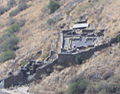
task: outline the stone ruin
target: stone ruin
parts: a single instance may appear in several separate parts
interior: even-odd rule
[[[100,40],[102,40],[104,36],[104,31],[105,31],[104,29],[98,30],[94,29],[90,29],[89,24],[88,26],[87,20],[82,20],[84,21],[79,22],[74,25],[72,29],[68,30],[63,30],[61,33],[61,53],[68,53],[79,52],[83,50],[87,50],[86,49],[94,47],[102,44]]]
[[[0,88],[7,88],[22,85],[24,85],[34,81],[42,78],[44,74],[45,75],[49,75],[49,74],[54,71],[54,66],[59,65],[61,65],[65,67],[69,66],[73,64],[76,64],[76,58],[77,60],[79,56],[81,58],[79,59],[85,60],[89,59],[95,52],[100,51],[114,44],[118,43],[117,36],[106,43],[103,44],[101,41],[104,36],[104,30],[100,30],[90,29],[89,25],[87,25],[86,24],[87,21],[83,21],[78,23],[76,24],[80,24],[76,26],[78,26],[78,27],[68,30],[64,30],[60,33],[61,37],[61,51],[58,55],[58,56],[53,58],[54,54],[53,56],[54,52],[53,53],[52,49],[48,57],[43,61],[30,60],[29,59],[28,64],[24,65],[26,66],[21,67],[21,69],[13,73],[10,72],[8,76],[9,77],[3,78],[5,79],[0,80]],[[81,24],[85,23],[84,27],[84,29],[81,25]],[[86,25],[86,28],[85,26]],[[119,35],[120,37],[120,34]]]

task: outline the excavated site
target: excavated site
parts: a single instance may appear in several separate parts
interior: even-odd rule
[[[120,10],[120,0],[64,0],[28,0],[12,0],[17,3],[10,3],[13,7],[9,7],[9,0],[0,1],[0,62],[0,94],[120,94]],[[57,2],[54,4],[59,4],[58,9],[51,14],[49,8],[50,1]],[[5,52],[10,52],[11,55],[1,55]],[[15,11],[13,10],[20,11],[17,14],[11,13]],[[5,58],[5,56],[8,56],[8,58],[4,60],[2,56]],[[13,39],[6,42],[9,38],[13,38]],[[23,4],[22,8],[19,4]],[[15,46],[12,44],[14,40]],[[5,11],[1,10],[5,8]],[[2,45],[6,43],[8,45]],[[15,56],[12,59],[11,56]],[[21,10],[18,9],[21,8]],[[9,43],[10,41],[11,45]]]

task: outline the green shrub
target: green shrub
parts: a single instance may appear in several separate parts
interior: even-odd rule
[[[104,80],[100,81],[96,83],[89,85],[89,88],[88,86],[86,94],[117,94],[118,91],[119,93],[120,87],[119,83],[115,83],[110,80],[109,81],[111,82],[105,81],[107,80]]]
[[[0,48],[0,53],[1,51],[12,50],[16,50],[18,48],[17,45],[19,41],[19,40],[14,34],[8,33],[6,34],[1,37],[0,38],[0,45],[1,43]]]
[[[20,28],[21,27],[17,24],[14,24],[10,26],[6,31],[10,33],[19,32]]]
[[[117,38],[118,42],[120,42],[120,34]]]
[[[29,62],[25,61],[22,61],[21,64],[21,66],[23,66],[27,64]]]
[[[53,19],[52,19],[48,19],[47,24],[51,25],[56,23],[55,22]]]
[[[26,3],[20,3],[16,9],[12,11],[11,12],[9,15],[10,16],[15,16],[20,12],[24,10],[29,7]]]
[[[15,24],[17,20],[13,18],[10,17],[8,20],[7,25],[9,26]]]
[[[17,24],[21,27],[23,27],[24,26],[26,21],[24,20],[19,20],[15,22],[17,23],[15,24]]]
[[[16,5],[16,1],[14,0],[8,0],[7,7],[0,6],[0,15],[4,14],[5,12],[9,10]]]
[[[80,56],[76,56],[75,59],[75,63],[78,64],[82,64],[83,61]]]
[[[70,85],[68,89],[65,93],[66,94],[84,94],[85,91],[88,85],[88,82],[84,80],[80,80],[71,84]]]
[[[50,9],[50,13],[54,13],[60,6],[59,2],[54,0],[50,0],[48,7]]]
[[[9,50],[10,51],[6,51],[1,54],[0,55],[0,62],[4,62],[11,59],[15,59],[16,56],[14,52]]]
[[[27,7],[28,9],[28,5],[25,3],[20,3],[18,6],[18,10],[21,11],[25,10]]]
[[[0,15],[4,14],[7,10],[6,9],[5,7],[1,6],[0,7]]]
[[[16,5],[16,1],[14,0],[8,0],[7,7],[0,6],[0,15],[4,14],[5,12],[9,10]]]
[[[7,6],[8,8],[9,9],[15,6],[16,5],[16,1],[14,0],[8,0]]]
[[[10,25],[16,24],[20,26],[21,27],[23,27],[24,26],[26,21],[24,20],[18,20],[11,18],[9,18],[7,24],[8,26],[12,26]]]
[[[18,8],[10,12],[9,16],[15,16],[19,13],[19,9]]]
[[[18,0],[18,2],[19,4],[28,2],[29,1],[31,0]]]

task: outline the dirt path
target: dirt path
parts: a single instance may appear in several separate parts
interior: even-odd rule
[[[13,90],[3,89],[0,90],[0,94],[30,94],[27,92],[29,88],[27,87],[20,87],[18,88]]]

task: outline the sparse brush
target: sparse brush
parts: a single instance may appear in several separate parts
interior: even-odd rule
[[[50,8],[50,13],[54,13],[58,8],[59,10],[60,5],[58,1],[52,0],[50,0],[48,7],[49,10]]]
[[[16,56],[14,52],[9,50],[10,51],[6,51],[0,54],[0,62],[4,62],[11,59],[15,59]]]

